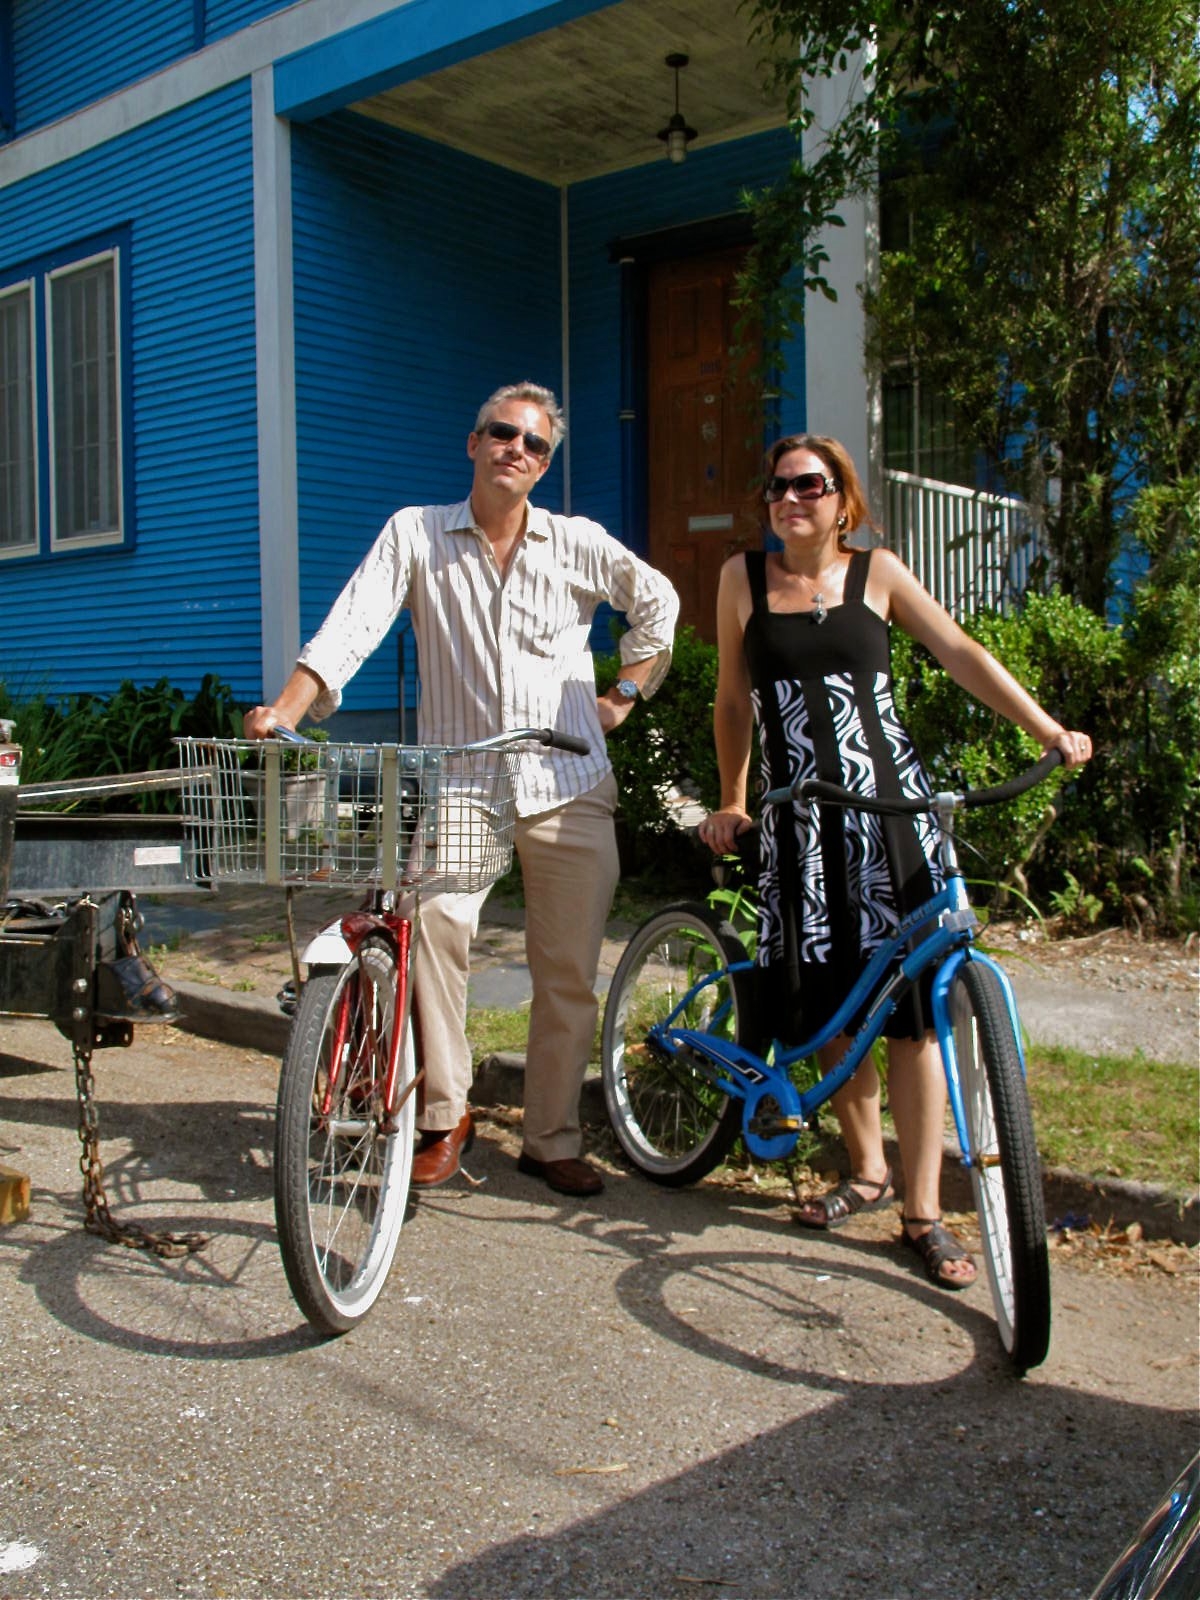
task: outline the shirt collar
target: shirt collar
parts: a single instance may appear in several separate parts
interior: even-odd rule
[[[541,540],[549,539],[551,532],[551,518],[548,512],[527,502],[527,509],[525,535]],[[448,532],[473,532],[479,528],[474,518],[470,497],[453,508],[446,524]]]

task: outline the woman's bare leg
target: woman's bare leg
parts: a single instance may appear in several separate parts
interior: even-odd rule
[[[904,1217],[934,1219],[941,1216],[940,1185],[946,1102],[946,1087],[936,1038],[931,1034],[920,1040],[889,1040],[888,1102],[895,1125],[904,1171]],[[948,1279],[971,1281],[977,1273],[972,1261],[968,1259],[945,1262],[940,1275]],[[906,1231],[914,1238],[929,1230],[928,1225],[905,1223]]]

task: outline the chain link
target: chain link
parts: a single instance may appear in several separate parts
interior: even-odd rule
[[[94,1079],[91,1069],[92,1049],[75,1042],[74,1055],[79,1113],[80,1162],[85,1210],[85,1229],[129,1248],[145,1249],[162,1258],[175,1258],[196,1252],[207,1245],[210,1236],[199,1233],[180,1234],[146,1229],[135,1223],[121,1223],[112,1217],[105,1191],[103,1169],[98,1146],[98,1117],[94,1096]]]

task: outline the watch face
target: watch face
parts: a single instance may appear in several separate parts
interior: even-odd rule
[[[630,700],[636,699],[638,694],[638,687],[636,683],[631,680],[622,679],[618,681],[616,686],[619,693],[623,698]]]

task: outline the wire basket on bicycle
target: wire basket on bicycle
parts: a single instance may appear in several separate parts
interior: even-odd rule
[[[177,740],[184,772],[182,799],[187,877],[193,882],[286,885],[373,885],[462,892],[484,889],[503,875],[511,864],[515,815],[513,780],[520,753],[514,748],[372,745],[187,738]]]

